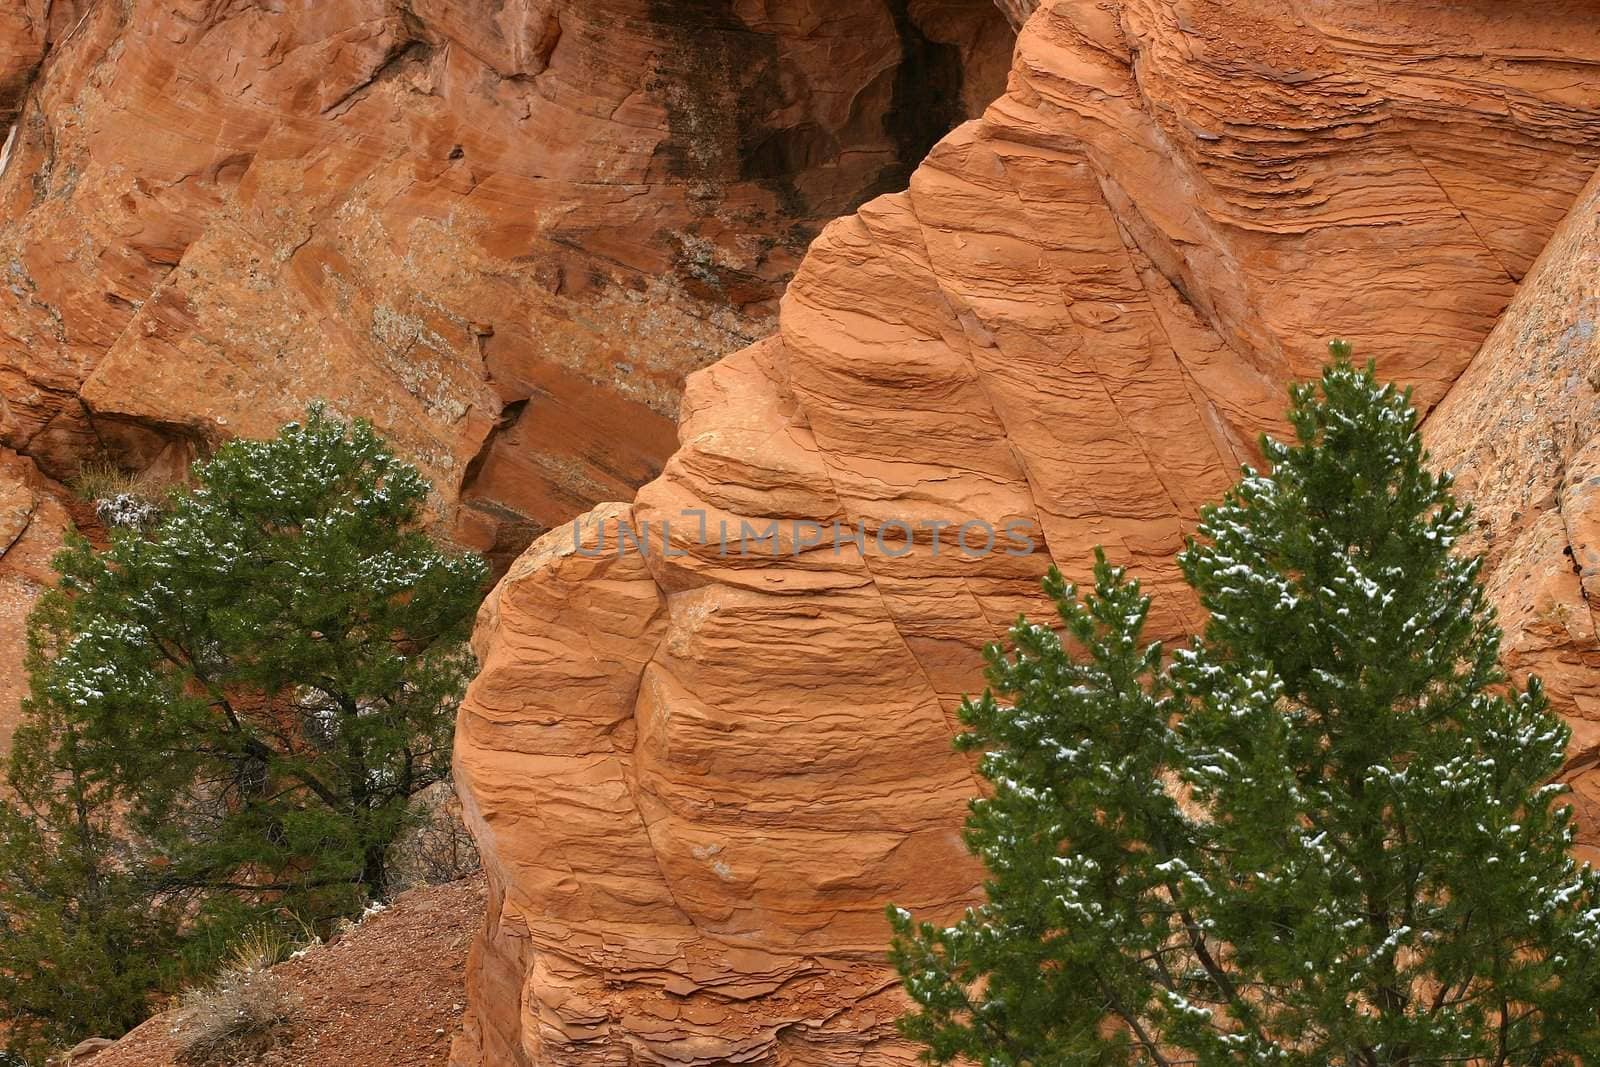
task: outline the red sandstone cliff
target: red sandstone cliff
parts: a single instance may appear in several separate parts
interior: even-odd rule
[[[1036,576],[1051,559],[1080,575],[1094,543],[1146,575],[1168,634],[1198,622],[1170,562],[1201,501],[1217,496],[1283,407],[1285,383],[1317,368],[1328,335],[1345,335],[1432,408],[1467,367],[1600,159],[1600,11],[1585,2],[1541,6],[1267,0],[1045,0],[1023,30],[1006,95],[935,148],[904,193],[873,201],[820,236],[784,296],[778,334],[690,378],[677,453],[631,505],[605,504],[584,519],[584,536],[673,520],[672,551],[585,557],[564,529],[532,546],[485,604],[476,641],[484,665],[458,721],[457,773],[491,876],[490,915],[469,970],[472,1015],[454,1056],[459,1065],[701,1064],[886,1065],[914,1060],[892,1036],[895,979],[881,962],[883,901],[950,910],[974,898],[977,880],[956,834],[974,778],[949,747],[954,699],[978,685],[978,649],[1021,610],[1038,612]],[[697,542],[686,509],[733,522],[810,519],[874,531],[892,520],[1027,519],[1039,533],[1039,553],[1025,558],[934,553],[927,534],[903,557],[830,550],[731,558]],[[1558,303],[1563,265],[1547,259],[1527,298],[1486,352],[1505,351]],[[1439,441],[1494,433],[1488,423],[1437,419]],[[1468,378],[1485,405],[1505,404],[1493,366]],[[1581,635],[1554,655],[1586,669]],[[1501,602],[1521,603],[1516,579],[1496,580]],[[1594,384],[1585,383],[1569,410],[1589,415]],[[1582,244],[1582,214],[1560,240]]]
[[[0,13],[0,444],[64,481],[89,457],[168,475],[227,434],[264,435],[320,397],[344,414],[367,416],[435,481],[440,522],[503,567],[544,528],[648,481],[671,451],[682,375],[771,330],[778,295],[819,226],[904,179],[935,139],[1001,91],[1013,33],[991,0],[852,0],[846,3],[643,0],[318,0],[288,4],[161,0],[11,0]],[[11,625],[0,640],[0,739],[15,715],[23,620],[49,552],[13,567],[0,560],[0,608]]]
[[[1013,34],[992,0],[597,0],[331,0],[269,4],[175,0],[23,0],[0,15],[0,441],[60,478],[100,450],[136,467],[171,466],[225,434],[266,434],[317,396],[369,418],[430,473],[461,539],[508,560],[543,528],[653,477],[668,452],[683,373],[770,331],[777,298],[816,229],[875,193],[899,187],[931,142],[999,92]]]
[[[9,750],[10,734],[15,727],[27,686],[23,665],[27,644],[26,618],[39,594],[54,577],[48,562],[62,546],[62,538],[71,520],[58,498],[59,488],[40,475],[32,462],[6,449],[0,449],[0,757]]]

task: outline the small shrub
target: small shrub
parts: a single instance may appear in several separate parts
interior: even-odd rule
[[[300,945],[276,926],[259,926],[242,935],[232,946],[226,961],[227,968],[236,971],[265,970],[287,959]]]
[[[70,480],[70,488],[82,499],[94,505],[97,519],[107,528],[118,527],[145,529],[159,521],[163,513],[162,501],[166,494],[166,488],[147,473],[131,472],[106,457],[86,461]]]
[[[447,780],[436,784],[417,796],[412,807],[413,824],[399,837],[391,848],[389,884],[394,893],[426,885],[436,885],[459,880],[477,873],[483,867],[476,845],[461,820],[459,799],[455,795],[452,782]]]
[[[1561,601],[1552,601],[1541,609],[1537,615],[1537,619],[1548,626],[1558,629],[1567,629],[1572,619],[1572,608],[1568,603]]]
[[[234,947],[228,965],[210,984],[186,992],[182,999],[175,1031],[181,1035],[181,1060],[189,1064],[232,1063],[253,1055],[275,1044],[296,1017],[297,1001],[270,968],[293,952],[294,945],[277,930],[264,927],[246,936]]]
[[[141,529],[154,524],[161,516],[161,509],[157,504],[145,498],[126,493],[120,493],[114,496],[95,501],[96,516],[104,527],[123,527]]]
[[[149,479],[143,474],[127,470],[107,457],[86,460],[69,480],[69,487],[83,500],[93,503],[121,496],[129,496],[143,498],[152,495],[152,486]]]

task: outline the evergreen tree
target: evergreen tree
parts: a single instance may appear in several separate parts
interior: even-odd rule
[[[181,901],[153,899],[129,873],[131,861],[117,832],[112,790],[84,764],[76,725],[46,707],[36,709],[12,737],[9,803],[0,806],[0,1007],[8,1044],[18,1058],[9,1062],[42,1062],[47,1053],[91,1033],[121,1033],[147,1017],[151,992],[169,988],[181,970],[178,959]],[[42,650],[30,651],[30,665],[37,665]]]
[[[1113,1016],[1129,1028],[1144,1026],[1143,1010],[1155,998],[1155,979],[1137,961],[1159,964],[1167,950],[1175,908],[1164,890],[1178,882],[1164,862],[1187,842],[1188,826],[1163,783],[1178,752],[1159,645],[1139,643],[1149,605],[1136,586],[1097,552],[1095,591],[1081,600],[1053,569],[1045,581],[1077,656],[1050,627],[1019,621],[1011,632],[1016,655],[1008,660],[995,646],[987,650],[992,690],[964,703],[958,748],[986,750],[979,768],[993,786],[993,795],[974,802],[965,837],[989,870],[988,903],[947,929],[915,924],[907,911],[890,909],[897,935],[892,955],[921,1011],[901,1023],[905,1034],[927,1044],[929,1060],[943,1064],[961,1055],[979,1064],[1110,1063],[1125,1052],[1127,1034],[1105,1026]]]
[[[387,850],[404,827],[410,798],[448,776],[454,712],[473,665],[464,643],[486,574],[480,558],[442,551],[419,527],[430,487],[415,469],[397,460],[365,421],[346,424],[315,408],[272,440],[230,442],[194,471],[195,488],[177,492],[162,517],[141,526],[113,529],[104,552],[75,536],[54,562],[61,579],[30,618],[30,694],[9,769],[13,793],[0,826],[0,994],[11,1020],[51,1038],[119,1031],[138,1018],[148,992],[221,951],[226,934],[268,909],[304,920],[331,919],[385,894]]]
[[[1428,472],[1410,398],[1350,365],[1339,342],[1321,382],[1291,391],[1295,444],[1262,441],[1271,474],[1248,470],[1220,506],[1208,509],[1179,563],[1211,615],[1205,633],[1161,669],[1158,649],[1140,646],[1146,607],[1136,585],[1100,560],[1095,591],[1081,601],[1053,575],[1050,584],[1071,641],[1022,622],[1013,629],[1014,658],[991,652],[990,693],[963,706],[963,745],[982,749],[994,796],[974,801],[967,839],[989,869],[988,903],[943,930],[891,908],[895,958],[918,1009],[902,1023],[935,1063],[965,1056],[982,1065],[1244,1063],[1295,1065],[1574,1064],[1600,1056],[1600,879],[1572,859],[1570,809],[1554,802],[1568,731],[1547,706],[1536,679],[1514,687],[1498,668],[1499,633],[1478,581],[1479,562],[1451,552],[1468,522],[1445,477]]]

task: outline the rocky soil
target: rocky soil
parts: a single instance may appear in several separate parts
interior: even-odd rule
[[[265,1067],[428,1067],[447,1063],[451,1038],[459,1028],[464,1006],[463,983],[468,943],[481,921],[485,898],[482,878],[409,891],[332,943],[312,948],[272,969],[295,1002],[294,1016],[275,1046],[250,1061]],[[80,1062],[96,1067],[179,1067],[185,1031],[181,1012],[156,1016],[109,1048]]]

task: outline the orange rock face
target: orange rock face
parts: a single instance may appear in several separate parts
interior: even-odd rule
[[[770,330],[778,296],[819,225],[879,192],[899,187],[931,142],[999,92],[1012,32],[991,0],[763,0],[759,2],[343,0],[296,5],[28,0],[0,19],[0,199],[0,440],[65,478],[86,454],[104,450],[137,467],[175,466],[220,436],[267,434],[319,396],[350,415],[365,415],[432,476],[461,539],[510,559],[535,532],[652,477],[669,451],[683,373]]]
[[[1564,777],[1572,783],[1580,822],[1580,845],[1592,863],[1600,859],[1600,654],[1595,612],[1600,605],[1600,313],[1600,178],[1595,178],[1558,230],[1475,359],[1424,426],[1435,464],[1456,474],[1458,491],[1473,502],[1477,527],[1467,550],[1484,553],[1488,588],[1504,628],[1503,660],[1514,673],[1535,672],[1543,678],[1554,706],[1567,718],[1574,736]]]
[[[490,916],[470,966],[472,1015],[454,1061],[465,1066],[775,1063],[808,1067],[914,1063],[891,1029],[901,1001],[883,957],[885,901],[950,913],[977,897],[979,880],[957,837],[974,774],[949,748],[957,697],[980,686],[978,650],[1022,610],[1041,617],[1037,578],[1051,560],[1081,576],[1096,543],[1146,577],[1164,634],[1193,629],[1199,613],[1171,563],[1199,507],[1231,482],[1259,430],[1277,428],[1287,383],[1318,368],[1329,336],[1344,335],[1431,408],[1462,373],[1600,159],[1600,11],[1584,2],[1540,10],[1350,0],[1306,5],[1273,0],[1044,0],[1024,28],[1006,95],[935,148],[904,193],[878,199],[823,231],[784,296],[778,334],[692,376],[684,398],[679,450],[632,504],[608,504],[538,541],[485,604],[475,639],[483,666],[457,722],[457,776],[491,876]],[[958,531],[1026,529],[1033,553],[959,551]],[[739,539],[778,521],[778,544]]]

